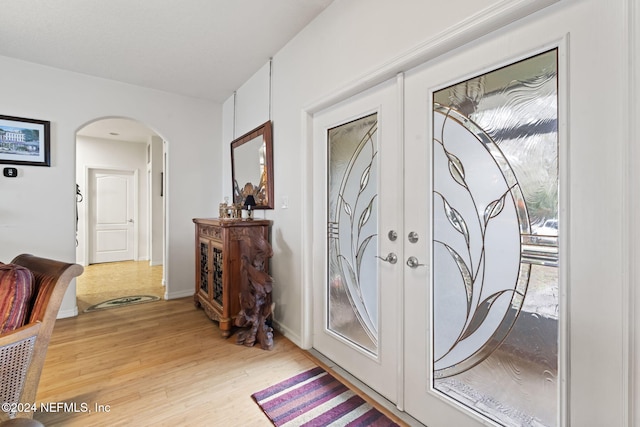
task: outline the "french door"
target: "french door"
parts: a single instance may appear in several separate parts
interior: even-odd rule
[[[432,426],[524,425],[551,426],[559,425],[560,380],[559,352],[558,151],[558,49],[550,48],[507,59],[492,51],[484,64],[469,63],[465,55],[452,55],[443,68],[426,65],[314,115],[314,159],[323,159],[315,174],[314,240],[317,244],[314,304],[314,348],[424,424]],[[474,74],[451,72],[457,69],[477,70]]]
[[[434,67],[422,66],[405,74],[405,188],[415,188],[404,208],[404,225],[418,231],[420,241],[405,244],[405,257],[414,256],[417,261],[404,271],[404,304],[404,409],[428,426],[522,425],[555,426],[560,423],[561,370],[559,356],[560,326],[558,226],[559,216],[558,48],[552,47],[505,58],[497,49],[485,48],[484,64],[470,61],[463,52]]]
[[[314,347],[391,401],[397,402],[400,328],[399,290],[402,285],[401,232],[397,227],[402,224],[402,143],[400,121],[401,83],[391,80],[373,89],[314,115],[314,157],[318,165],[314,179],[314,230],[315,251],[314,276],[318,282],[314,289]]]

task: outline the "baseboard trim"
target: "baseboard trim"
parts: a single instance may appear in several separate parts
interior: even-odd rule
[[[305,348],[301,344],[301,340],[300,336],[293,331],[282,324],[274,320],[273,325],[273,329],[277,331],[292,342],[297,346],[303,349]]]
[[[177,292],[172,292],[170,293],[165,291],[164,298],[165,300],[169,300],[182,298],[187,297],[191,297],[194,295],[194,291],[191,289],[187,290],[185,290]],[[166,285],[165,288],[166,290]]]
[[[61,310],[58,312],[57,319],[67,318],[71,317],[75,317],[78,316],[78,308],[76,304],[73,309]]]

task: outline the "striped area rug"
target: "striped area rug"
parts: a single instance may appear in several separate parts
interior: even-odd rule
[[[388,418],[320,367],[306,371],[252,395],[253,398],[273,423],[277,427],[283,426],[287,427],[300,426],[310,427],[333,426],[367,427],[372,426],[399,426]]]

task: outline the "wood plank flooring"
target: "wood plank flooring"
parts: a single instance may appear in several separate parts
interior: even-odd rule
[[[77,317],[57,320],[48,352],[37,396],[37,402],[51,404],[52,410],[36,413],[34,417],[48,427],[69,426],[272,426],[270,422],[251,398],[252,393],[321,363],[307,352],[300,349],[283,336],[276,334],[274,349],[270,351],[236,345],[234,334],[228,339],[222,338],[217,323],[209,320],[202,310],[196,309],[191,297],[176,300],[160,301],[81,314]],[[377,406],[401,425],[406,425],[387,411]]]

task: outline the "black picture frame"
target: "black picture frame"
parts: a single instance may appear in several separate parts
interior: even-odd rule
[[[50,122],[46,121],[19,117],[0,115],[0,164],[26,165],[33,166],[50,166]]]

